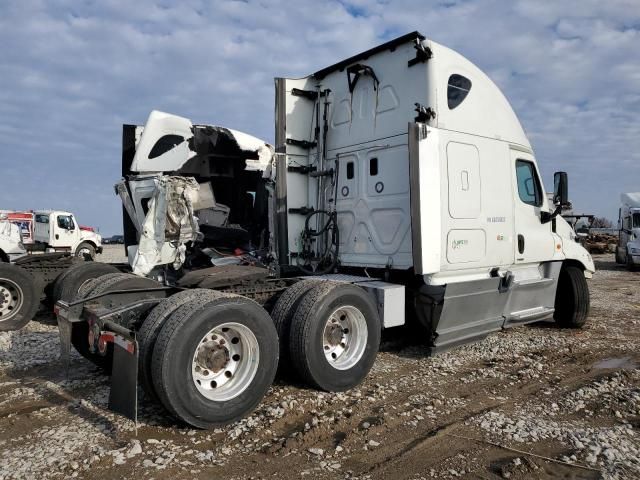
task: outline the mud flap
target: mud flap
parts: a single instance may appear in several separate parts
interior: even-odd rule
[[[112,369],[111,386],[109,398],[109,408],[114,412],[119,413],[132,420],[137,424],[137,386],[138,364],[138,342],[134,341],[126,340],[115,334],[114,343],[113,368]]]
[[[60,359],[66,371],[67,376],[68,375],[70,360],[71,339],[72,327],[72,322],[61,316],[57,316],[57,320],[59,332],[60,346]]]

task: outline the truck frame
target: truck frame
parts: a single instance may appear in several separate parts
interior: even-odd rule
[[[571,226],[558,215],[568,200],[567,173],[555,173],[553,203],[547,200],[532,149],[513,110],[496,85],[467,59],[415,31],[300,79],[276,78],[275,148],[249,135],[222,127],[194,124],[186,118],[153,111],[144,126],[123,126],[122,180],[115,187],[123,202],[125,244],[132,273],[110,273],[67,288],[76,294],[55,304],[64,358],[71,347],[112,373],[110,408],[136,420],[139,382],[148,397],[161,403],[175,417],[195,427],[208,428],[238,420],[254,409],[272,383],[278,366],[289,368],[310,386],[327,391],[344,391],[362,382],[375,360],[382,330],[413,323],[433,353],[478,340],[501,329],[551,318],[564,327],[582,327],[590,310],[587,279],[595,270],[591,256],[576,242]]]

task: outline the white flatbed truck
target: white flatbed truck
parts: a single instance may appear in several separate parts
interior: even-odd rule
[[[138,381],[150,398],[161,403],[173,416],[195,427],[208,428],[240,419],[256,407],[273,381],[278,365],[290,367],[307,384],[326,391],[344,391],[362,382],[374,362],[382,330],[412,322],[420,326],[426,344],[435,352],[480,339],[500,329],[551,318],[564,327],[582,327],[590,310],[587,280],[595,270],[591,257],[575,240],[571,227],[557,214],[568,201],[567,174],[559,172],[554,175],[553,203],[547,200],[533,150],[515,114],[498,87],[477,67],[457,53],[413,32],[299,79],[276,78],[276,146],[222,127],[192,124],[188,119],[154,111],[144,126],[126,125],[123,129],[123,179],[115,188],[123,200],[125,242],[133,274],[113,273],[85,283],[74,298],[56,303],[63,356],[71,346],[112,373],[110,408],[135,420]]]

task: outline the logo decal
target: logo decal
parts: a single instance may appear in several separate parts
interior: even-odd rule
[[[452,247],[453,249],[457,249],[463,247],[463,246],[467,246],[469,242],[465,239],[460,239],[462,240],[453,240],[452,243]]]

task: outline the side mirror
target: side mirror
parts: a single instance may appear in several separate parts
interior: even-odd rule
[[[559,215],[564,207],[571,205],[568,200],[568,177],[566,172],[554,172],[554,183],[553,202],[556,206],[556,210],[552,213],[541,211],[541,222],[545,224],[551,221]]]
[[[553,201],[555,205],[561,206],[565,206],[569,204],[568,197],[568,176],[566,172],[554,172],[554,184]]]

